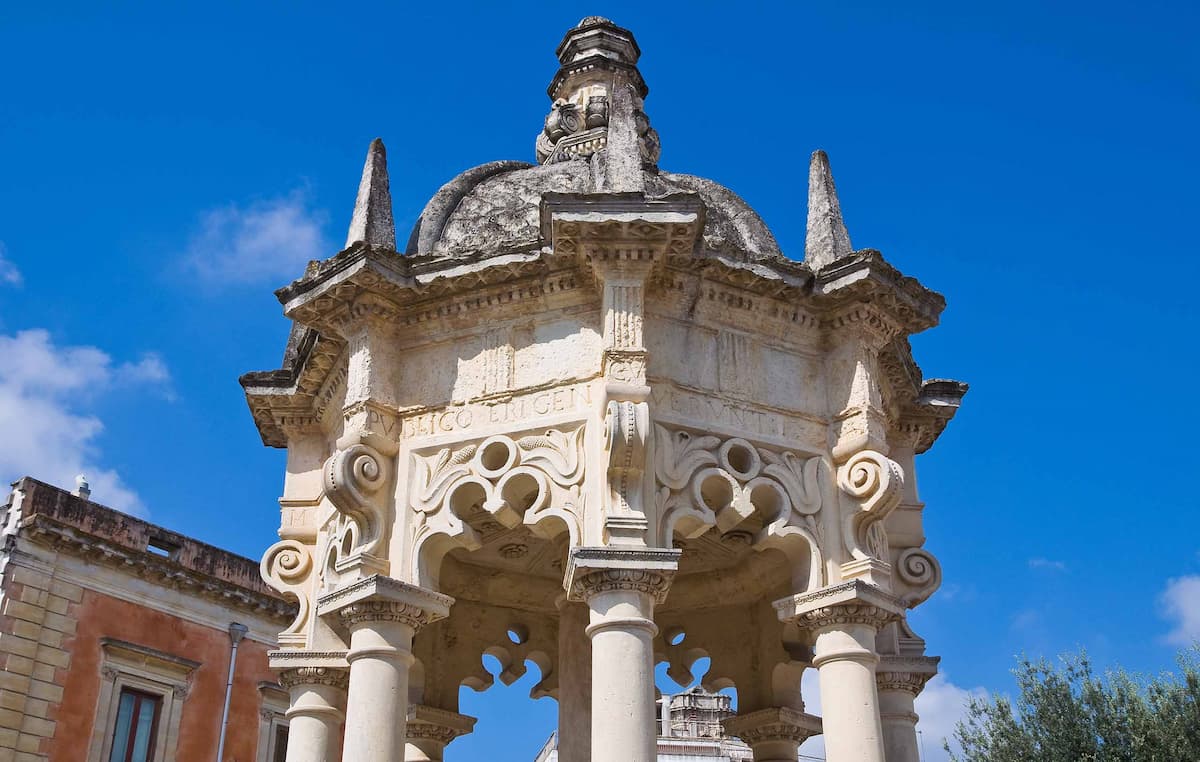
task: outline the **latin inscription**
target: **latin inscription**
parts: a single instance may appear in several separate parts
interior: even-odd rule
[[[824,441],[825,425],[817,421],[801,419],[773,412],[744,407],[717,398],[669,388],[664,386],[655,386],[651,393],[651,402],[656,416],[664,416],[688,425],[707,424],[716,425],[751,434],[818,445]]]
[[[577,385],[503,399],[457,405],[406,417],[403,422],[403,436],[407,438],[463,431],[482,426],[520,422],[536,416],[543,416],[586,408],[591,405],[591,388],[586,385]]]

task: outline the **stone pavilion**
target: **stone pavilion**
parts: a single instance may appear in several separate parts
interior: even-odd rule
[[[378,139],[369,149],[345,247],[276,292],[293,327],[281,369],[247,374],[241,381],[264,444],[288,450],[280,538],[261,560],[264,578],[300,608],[270,659],[291,696],[288,762],[435,760],[476,722],[458,711],[460,685],[482,690],[493,681],[480,657],[495,656],[508,683],[536,664],[541,676],[532,693],[558,701],[558,754],[564,762],[650,762],[656,749],[656,663],[685,685],[698,658],[709,658],[705,689],[736,689],[736,715],[724,720],[725,731],[750,746],[754,760],[795,760],[800,742],[821,732],[832,762],[917,762],[914,699],[938,665],[905,617],[941,583],[938,563],[926,549],[913,465],[954,415],[967,388],[962,382],[922,379],[907,337],[936,325],[945,300],[888,264],[878,251],[851,247],[825,153],[812,155],[804,256],[785,257],[762,219],[733,192],[710,180],[663,170],[633,34],[603,18],[589,16],[564,35],[534,162],[500,161],[468,169],[432,195],[406,242],[396,240],[384,146]],[[806,713],[799,685],[805,669],[818,671],[823,717]]]

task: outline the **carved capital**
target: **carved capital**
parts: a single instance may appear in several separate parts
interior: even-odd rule
[[[322,596],[318,602],[318,613],[323,617],[336,617],[336,622],[351,629],[362,624],[372,622],[400,622],[416,630],[430,623],[447,617],[453,598],[400,581],[378,575],[374,575]]]
[[[799,745],[809,738],[822,732],[822,724],[820,718],[787,707],[774,707],[729,717],[721,722],[727,734],[739,738],[752,748],[759,744],[777,742],[789,742]]]
[[[305,666],[282,670],[279,674],[279,683],[286,689],[303,685],[323,685],[344,690],[348,688],[349,673],[347,669],[341,668],[321,666]]]
[[[781,599],[773,604],[781,620],[795,623],[805,630],[816,631],[824,628],[857,624],[865,625],[878,629],[901,615],[903,608],[900,600],[879,588],[859,580],[849,580],[826,588]]]
[[[576,548],[571,552],[565,585],[570,600],[585,602],[599,594],[620,591],[631,591],[644,594],[657,604],[665,601],[681,552],[676,550],[609,548]]]
[[[472,732],[478,718],[476,718],[447,710],[418,704],[408,706],[406,733],[407,740],[416,742],[429,741],[444,746],[458,737]]]
[[[937,674],[938,657],[883,656],[876,668],[876,678],[878,690],[883,691],[891,690],[908,692],[915,697],[921,692],[928,681]]]

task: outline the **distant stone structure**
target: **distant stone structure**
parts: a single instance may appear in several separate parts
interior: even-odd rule
[[[922,379],[907,337],[936,325],[945,300],[886,263],[878,251],[851,248],[825,153],[812,155],[803,261],[784,256],[763,221],[733,192],[709,180],[659,169],[660,139],[648,118],[634,35],[603,18],[589,17],[567,33],[557,50],[561,67],[548,88],[552,106],[535,141],[536,164],[497,162],[467,170],[432,196],[400,252],[393,225],[384,147],[371,144],[345,248],[276,293],[294,326],[281,369],[247,374],[241,381],[264,444],[288,449],[280,537],[262,560],[268,581],[300,606],[271,659],[292,690],[290,762],[434,760],[475,722],[457,711],[460,685],[483,690],[493,681],[480,656],[499,659],[507,683],[536,663],[542,676],[532,695],[555,697],[559,707],[558,752],[566,762],[648,762],[657,756],[654,665],[663,661],[684,685],[697,659],[710,657],[706,689],[736,688],[738,713],[722,722],[726,733],[744,740],[757,760],[795,759],[800,742],[821,731],[833,762],[916,762],[914,698],[937,667],[904,616],[938,588],[941,572],[924,544],[913,458],[931,447],[967,392],[960,382]],[[799,686],[804,669],[818,670],[824,717],[806,714]]]
[[[657,701],[657,762],[749,762],[754,758],[748,745],[725,733],[722,722],[734,715],[729,696],[710,692],[697,687],[683,693],[663,696]],[[556,733],[546,743],[533,762],[560,762]]]
[[[268,669],[267,653],[275,646],[275,634],[295,616],[295,607],[263,584],[257,563],[89,501],[86,481],[80,480],[74,494],[27,477],[16,482],[0,512],[0,746],[0,762],[161,762],[215,760],[219,746],[226,761],[281,762],[286,747],[288,695]]]

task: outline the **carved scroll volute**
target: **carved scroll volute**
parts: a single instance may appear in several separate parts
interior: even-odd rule
[[[910,609],[927,600],[941,585],[942,575],[940,564],[932,554],[922,548],[913,547],[902,550],[897,558],[896,571],[900,582],[909,589],[900,591],[903,604]]]
[[[338,510],[353,520],[359,527],[358,543],[353,554],[367,560],[378,560],[386,555],[385,535],[389,517],[389,502],[394,471],[393,458],[366,444],[358,443],[339,450],[327,460],[324,470],[324,493]]]
[[[278,636],[279,644],[283,647],[305,647],[307,643],[306,631],[311,612],[311,592],[313,587],[311,578],[313,566],[310,548],[296,540],[284,540],[271,546],[263,556],[260,566],[260,575],[269,586],[286,597],[297,600],[298,610],[295,620]]]
[[[646,442],[649,431],[649,412],[647,402],[609,401],[607,409],[609,503],[604,526],[611,540],[644,545],[646,531],[649,525],[643,500],[643,478],[646,462]]]
[[[840,466],[837,472],[837,483],[843,494],[843,535],[847,549],[853,560],[877,559],[885,564],[889,558],[886,534],[883,529],[883,521],[900,503],[903,495],[904,473],[900,465],[881,453],[871,450],[863,450],[853,455]]]

